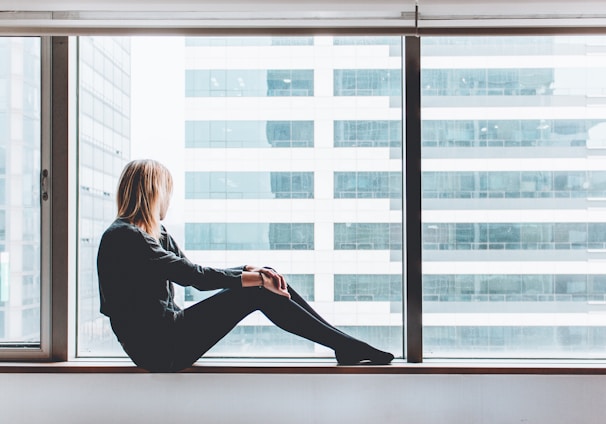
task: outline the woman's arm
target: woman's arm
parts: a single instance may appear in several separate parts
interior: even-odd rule
[[[290,298],[284,277],[271,268],[247,265],[243,266],[223,269],[201,266],[193,263],[187,259],[174,240],[168,233],[164,233],[166,248],[160,244],[156,240],[145,233],[140,232],[147,245],[146,261],[154,275],[160,274],[165,278],[180,285],[190,285],[200,290],[211,290],[219,288],[258,287],[264,288],[276,294]]]
[[[120,249],[138,258],[135,263],[142,280],[168,280],[183,286],[192,286],[202,291],[226,288],[238,288],[242,287],[241,275],[244,267],[231,268],[223,269],[203,266],[192,263],[189,259],[170,250],[166,250],[157,240],[140,229],[135,236],[129,236],[128,240],[122,239],[123,245]]]
[[[246,270],[242,273],[242,287],[258,287],[261,289],[266,289],[274,293],[285,297],[290,298],[290,293],[289,295],[287,284],[283,276],[271,268],[263,267],[264,268],[247,265],[243,268]]]

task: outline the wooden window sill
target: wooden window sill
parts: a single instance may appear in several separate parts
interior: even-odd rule
[[[555,361],[551,362],[509,361],[505,362],[489,361],[428,361],[418,364],[408,363],[402,360],[395,360],[391,365],[383,366],[360,365],[354,366],[338,366],[333,360],[275,359],[268,360],[260,359],[204,359],[179,373],[244,374],[378,374],[386,375],[415,374],[531,374],[558,375],[606,375],[606,361],[579,362]],[[77,359],[63,362],[0,362],[0,373],[149,373],[127,360],[113,359],[83,360]]]

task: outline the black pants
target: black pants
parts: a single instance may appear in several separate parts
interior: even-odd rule
[[[290,286],[291,299],[255,287],[239,289],[226,289],[184,310],[172,324],[160,330],[153,338],[153,342],[146,341],[122,340],[123,347],[136,364],[151,371],[164,372],[174,372],[190,366],[227,334],[241,321],[254,311],[259,310],[276,325],[284,330],[330,348],[336,351],[354,349],[364,343],[339,330],[328,323]]]

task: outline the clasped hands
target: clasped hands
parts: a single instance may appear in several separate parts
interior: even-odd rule
[[[256,279],[259,286],[279,295],[290,298],[290,294],[288,291],[288,286],[284,277],[274,269],[269,267],[259,267],[248,265],[243,270],[256,274],[256,277],[250,277]],[[247,284],[249,287],[255,284]]]

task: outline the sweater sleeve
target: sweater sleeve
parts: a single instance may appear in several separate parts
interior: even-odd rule
[[[166,249],[155,239],[140,230],[142,249],[142,257],[146,270],[150,276],[159,277],[183,286],[192,286],[199,290],[211,290],[223,288],[242,288],[241,278],[243,267],[236,267],[223,269],[203,266],[193,263],[183,254],[170,235],[166,234]]]

